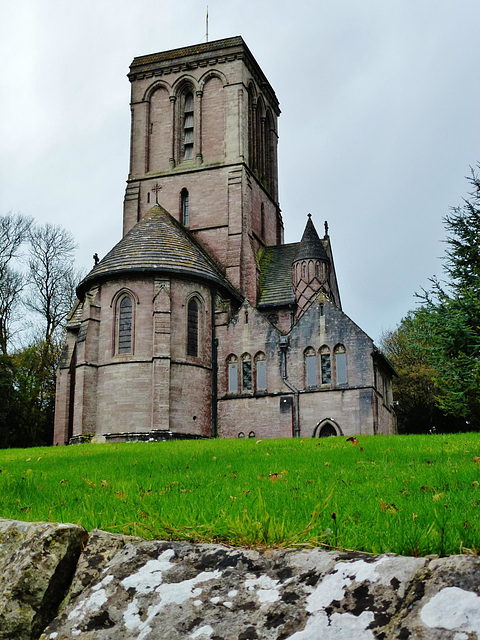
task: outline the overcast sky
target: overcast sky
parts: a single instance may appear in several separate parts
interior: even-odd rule
[[[310,211],[320,236],[328,219],[344,311],[377,341],[383,330],[394,328],[406,312],[415,306],[414,292],[427,285],[429,276],[441,273],[444,231],[441,218],[467,195],[469,167],[480,161],[480,0],[209,0],[209,41],[241,34],[275,90],[282,110],[279,122],[280,204],[284,218],[286,243],[299,240]],[[101,257],[121,238],[123,198],[128,169],[130,123],[128,67],[134,56],[205,42],[205,0],[0,0],[0,215],[11,211],[33,216],[37,221],[61,224],[73,233],[78,243],[78,265],[90,269],[95,250]]]

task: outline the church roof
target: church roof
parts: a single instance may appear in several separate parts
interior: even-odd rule
[[[258,302],[258,306],[280,306],[292,304],[296,301],[293,289],[292,270],[292,265],[299,247],[300,243],[287,244],[265,247],[262,252],[259,263],[260,273],[260,296]]]
[[[187,230],[162,207],[158,204],[153,207],[147,213],[87,275],[77,288],[77,296],[82,299],[87,288],[95,281],[118,275],[147,272],[170,273],[207,281],[240,299],[240,294],[227,279],[209,256]]]
[[[295,261],[307,259],[315,259],[329,262],[329,260],[323,244],[319,237],[311,218],[311,214],[308,214],[308,220],[300,243],[294,259]]]

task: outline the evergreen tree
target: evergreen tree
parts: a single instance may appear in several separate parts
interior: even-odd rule
[[[431,289],[420,296],[424,304],[415,313],[420,330],[419,335],[426,356],[434,371],[433,377],[438,391],[437,400],[439,407],[450,415],[463,418],[471,428],[480,429],[480,236],[480,179],[473,169],[469,181],[473,188],[468,199],[461,206],[454,208],[444,219],[447,235],[447,249],[444,262],[445,282],[433,277]]]

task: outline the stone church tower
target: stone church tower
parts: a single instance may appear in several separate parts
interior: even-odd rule
[[[123,238],[86,276],[77,289],[78,300],[69,318],[66,344],[58,370],[54,443],[62,444],[92,437],[103,440],[154,439],[205,437],[277,437],[395,432],[391,393],[392,369],[367,336],[342,312],[327,224],[321,239],[309,214],[301,242],[283,244],[283,224],[278,201],[277,122],[280,110],[274,91],[241,37],[237,37],[135,58],[130,68],[132,125],[130,167],[124,203]]]

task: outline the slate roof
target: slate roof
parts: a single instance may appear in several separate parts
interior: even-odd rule
[[[258,306],[281,306],[291,304],[295,302],[292,280],[292,264],[301,243],[287,244],[265,247],[262,252],[259,263],[260,273],[260,294]]]
[[[325,261],[329,261],[328,257],[322,242],[319,237],[311,218],[311,214],[308,214],[308,219],[299,247],[297,254],[295,256],[295,260],[314,259]]]
[[[80,326],[82,317],[82,304],[78,298],[76,298],[74,303],[67,317],[67,324],[69,328],[77,328]]]
[[[77,288],[77,295],[81,299],[89,286],[95,281],[107,279],[116,276],[147,272],[170,273],[210,282],[240,300],[242,296],[227,279],[213,261],[188,231],[164,209],[159,205],[155,205],[86,276]]]
[[[298,260],[309,259],[316,259],[324,261],[329,261],[324,245],[317,232],[309,214],[301,242],[265,247],[262,252],[259,262],[260,276],[260,296],[258,302],[258,307],[289,305],[295,303],[295,297],[293,287],[292,263]]]

